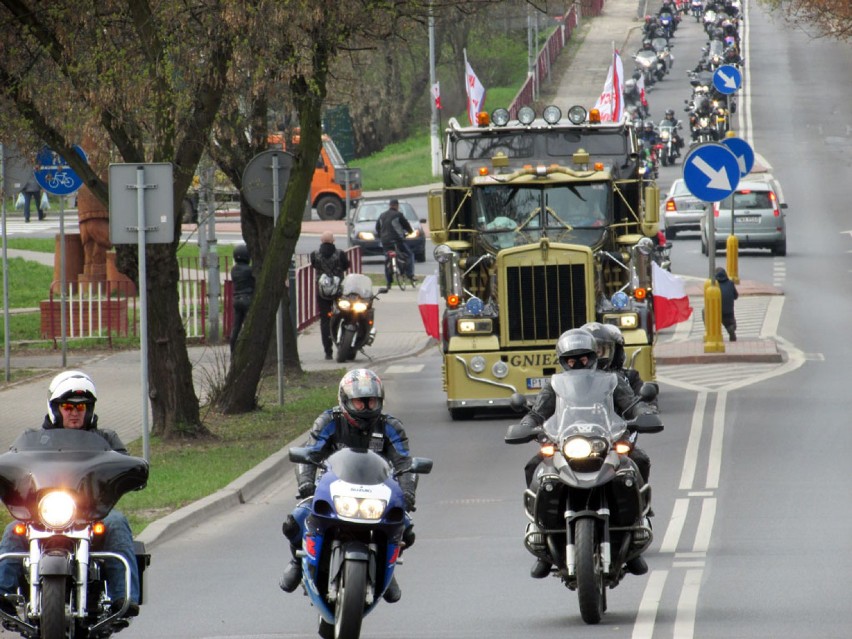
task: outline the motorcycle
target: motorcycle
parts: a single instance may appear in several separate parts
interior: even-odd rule
[[[582,370],[553,375],[551,381],[556,397],[556,411],[539,430],[520,423],[510,426],[505,437],[505,443],[518,444],[538,440],[542,458],[524,495],[524,507],[528,522],[524,543],[529,552],[554,566],[554,571],[569,589],[577,591],[581,616],[586,624],[598,624],[607,608],[606,588],[614,588],[627,573],[626,564],[650,546],[653,536],[649,518],[651,490],[628,455],[634,445],[635,433],[658,433],[664,428],[657,414],[647,414],[625,422],[613,408],[613,392],[618,382],[615,374],[596,370]],[[656,385],[645,383],[639,397],[648,402],[657,396]],[[520,394],[513,407],[525,401]]]
[[[662,149],[660,153],[660,159],[663,166],[674,165],[677,158],[680,154],[677,139],[676,129],[682,126],[679,121],[676,125],[666,125],[661,123],[659,129],[660,138],[662,145]]]
[[[643,49],[637,52],[633,58],[636,64],[636,68],[641,72],[644,77],[646,86],[652,86],[658,79],[662,79],[665,73],[654,50]]]
[[[674,58],[670,48],[674,45],[669,44],[664,38],[654,38],[652,41],[652,45],[662,66],[665,74],[668,74],[673,66],[674,62]]]
[[[12,445],[9,452],[0,455],[0,497],[12,516],[20,522],[28,547],[28,551],[2,553],[0,559],[23,561],[24,570],[17,594],[5,597],[16,609],[16,615],[0,610],[0,623],[7,629],[28,637],[47,639],[81,638],[102,639],[129,626],[129,620],[123,617],[129,606],[129,595],[118,610],[113,609],[104,568],[107,559],[121,562],[124,570],[126,593],[131,591],[130,565],[121,554],[98,550],[103,528],[102,520],[125,493],[144,488],[148,477],[148,465],[145,460],[113,451],[102,437],[94,433],[78,430],[48,429],[25,431]],[[134,545],[140,580],[140,605],[143,601],[143,573],[150,560],[143,543],[136,541]]]
[[[373,451],[345,448],[334,453],[323,462],[317,462],[310,448],[290,448],[289,457],[293,462],[318,466],[322,473],[316,485],[303,535],[303,549],[296,554],[302,559],[302,584],[312,603],[319,613],[319,635],[324,639],[358,639],[364,617],[376,607],[391,580],[396,565],[401,562],[400,555],[405,545],[402,539],[406,524],[405,501],[395,473],[389,462]],[[413,457],[408,472],[427,475],[432,469],[432,459]]]
[[[382,287],[373,295],[372,282],[366,274],[349,274],[342,280],[340,296],[336,299],[329,327],[333,343],[337,348],[336,362],[341,363],[354,359],[357,353],[373,343],[375,336],[373,302],[382,294],[387,292],[387,288]]]

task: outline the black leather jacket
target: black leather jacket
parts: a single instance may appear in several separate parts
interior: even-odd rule
[[[628,409],[636,397],[625,376],[621,375],[616,375],[618,382],[613,394],[613,404],[617,413],[625,419],[630,419],[642,414],[658,412],[653,406],[641,401]],[[556,395],[548,379],[540,390],[530,411],[522,418],[521,423],[530,427],[541,427],[547,419],[553,415],[556,409]]]
[[[241,262],[236,262],[231,271],[231,279],[233,283],[233,293],[235,297],[240,296],[252,296],[255,288],[255,279],[253,274],[252,265]]]
[[[411,462],[408,440],[400,420],[390,415],[382,414],[375,421],[369,431],[351,426],[338,406],[320,414],[312,426],[306,446],[322,452],[323,459],[343,448],[356,448],[372,450],[387,459],[397,471],[408,470]],[[297,469],[297,482],[300,487],[305,484],[313,484],[316,479],[317,467],[310,465],[300,464]],[[397,478],[404,493],[408,493],[413,497],[416,487],[416,480],[412,474],[404,473]]]

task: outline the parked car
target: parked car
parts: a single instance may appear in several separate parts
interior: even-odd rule
[[[739,248],[766,248],[771,250],[774,255],[785,256],[787,251],[785,212],[787,205],[779,195],[780,189],[771,177],[764,176],[755,180],[744,179],[739,183],[735,192],[723,201],[714,204],[715,249],[725,248],[727,239],[733,233],[738,239]],[[706,222],[701,219],[701,246],[703,255],[707,255],[709,251],[709,243]]]
[[[705,214],[705,203],[694,196],[688,189],[683,179],[679,178],[674,180],[664,200],[661,204],[660,216],[661,224],[664,230],[666,239],[670,240],[674,239],[677,233],[683,231],[699,231],[701,219]]]
[[[383,255],[383,251],[378,237],[375,232],[375,224],[381,214],[389,208],[389,200],[371,200],[363,201],[354,212],[351,220],[347,223],[350,246],[361,246],[362,255]],[[417,262],[424,262],[426,258],[425,228],[426,220],[418,218],[414,207],[408,202],[404,200],[399,200],[399,208],[411,225],[413,232],[406,237],[406,244],[411,248]]]

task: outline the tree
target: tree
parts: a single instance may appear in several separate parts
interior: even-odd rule
[[[852,4],[847,0],[759,0],[764,4],[773,9],[782,9],[788,21],[815,35],[843,40],[848,40],[852,35]]]
[[[71,149],[82,138],[100,141],[110,151],[114,160],[128,163],[171,162],[174,168],[173,199],[180,203],[192,179],[228,84],[235,40],[243,36],[242,14],[234,2],[158,3],[155,7],[144,0],[55,0],[49,3],[0,0],[5,14],[0,26],[0,129],[5,139],[33,148],[44,143],[62,155],[98,199],[108,205],[107,167],[82,161]],[[186,337],[178,307],[176,248],[182,220],[175,219],[175,243],[146,246],[148,305],[149,380],[154,433],[166,436],[195,436],[203,433],[186,347]],[[117,246],[119,268],[132,277],[137,275],[135,246]]]

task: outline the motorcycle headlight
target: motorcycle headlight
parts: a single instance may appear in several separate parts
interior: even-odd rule
[[[359,498],[347,496],[335,496],[333,499],[336,510],[339,516],[352,519],[379,520],[383,514],[387,506],[387,501],[373,498]]]
[[[342,299],[337,300],[337,305],[339,309],[344,310],[349,310],[351,306],[351,304],[349,300],[340,298]]]
[[[53,491],[44,495],[39,502],[38,507],[39,516],[44,525],[50,528],[62,528],[70,524],[74,517],[76,509],[76,505],[72,496],[66,492],[60,491]]]
[[[366,302],[359,300],[354,303],[352,307],[355,312],[360,313],[364,312],[369,308]]]
[[[566,458],[571,459],[581,459],[600,455],[606,451],[607,447],[605,440],[598,438],[573,437],[566,440],[563,444],[562,451]]]

